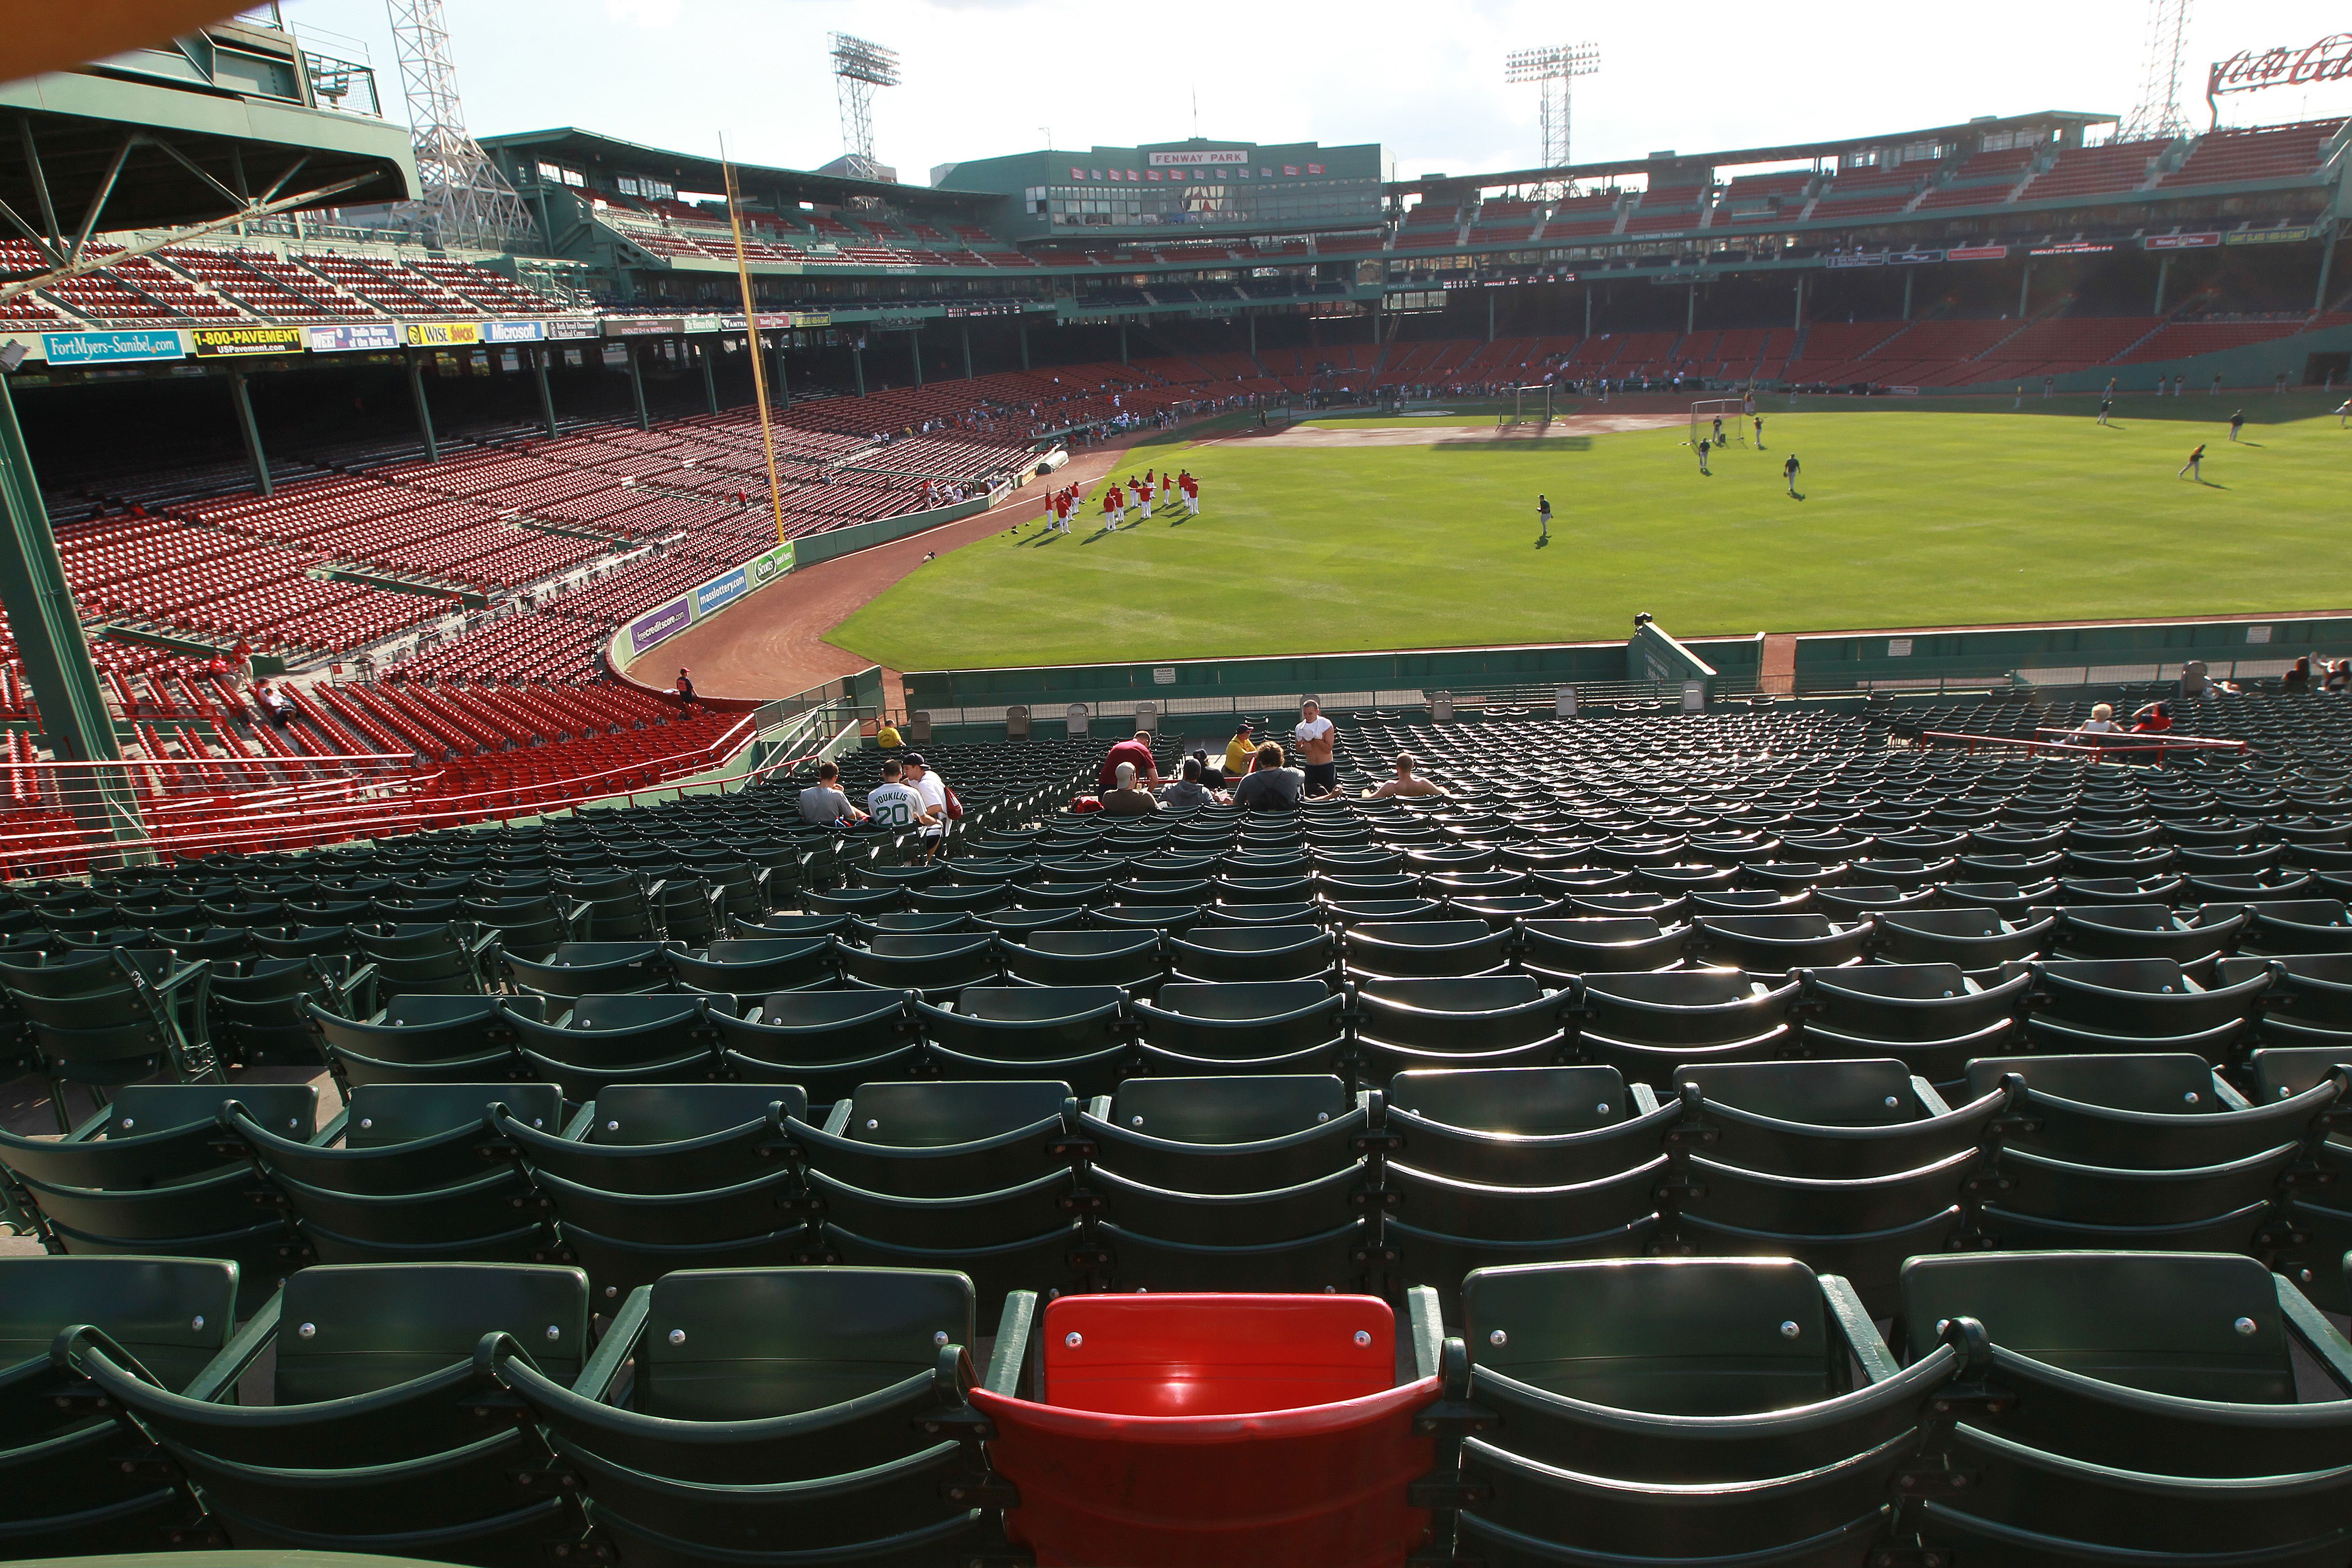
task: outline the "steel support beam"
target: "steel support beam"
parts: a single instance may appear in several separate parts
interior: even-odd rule
[[[639,340],[625,340],[625,360],[632,393],[637,427],[642,431],[650,430],[650,416],[643,378]]]
[[[408,380],[426,460],[430,464],[437,464],[440,456],[423,373],[424,360],[418,350],[407,350]]]
[[[558,422],[553,401],[550,374],[550,359],[556,351],[542,345],[533,352],[534,374],[540,402],[542,423],[550,438],[559,436]]]
[[[923,384],[923,370],[920,353],[919,327],[908,330],[910,353],[913,369],[913,385],[919,389]]]
[[[697,347],[706,399],[707,413],[715,416],[720,412],[720,408],[715,377],[715,368],[712,362],[712,345],[710,340],[706,340]]]
[[[229,379],[232,402],[257,492],[266,499],[274,495],[274,486],[267,457],[251,404],[247,374],[241,369],[231,369]]]
[[[0,544],[0,603],[16,641],[43,734],[59,762],[120,763],[121,755],[112,717],[109,712],[5,376],[0,376],[0,512],[5,512],[5,538]],[[86,832],[98,839],[143,841],[146,831],[127,771],[100,768],[61,781],[60,793]],[[149,859],[146,850],[125,850],[124,858]],[[108,858],[93,852],[93,864]]]

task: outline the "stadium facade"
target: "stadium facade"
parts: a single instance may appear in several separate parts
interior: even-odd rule
[[[402,203],[418,193],[404,132],[381,118],[372,76],[250,16],[179,47],[0,88],[35,155],[0,177],[17,235],[0,239],[0,363],[26,438],[7,465],[27,576],[13,577],[0,716],[21,755],[162,757],[198,730],[235,748],[234,689],[106,686],[138,679],[246,645],[265,665],[401,676],[441,710],[364,707],[320,720],[337,748],[452,763],[435,788],[512,805],[551,781],[488,751],[573,744],[616,716],[516,714],[499,687],[600,688],[611,644],[643,652],[803,563],[956,516],[1061,444],[1130,421],[1244,401],[1491,388],[1536,380],[1920,392],[2000,387],[2334,384],[2352,370],[2352,279],[2336,276],[2352,133],[2341,121],[2118,141],[2113,115],[2055,110],[1809,141],[1393,182],[1383,147],[1213,138],[960,158],[922,186],[825,170],[740,166],[750,321],[718,162],[572,126],[482,138],[537,225],[532,241],[493,254],[418,244]],[[663,755],[655,739],[594,753],[602,773],[642,781],[709,763],[718,733]],[[780,427],[772,492],[751,405],[756,352]],[[148,433],[126,464],[122,432]]]

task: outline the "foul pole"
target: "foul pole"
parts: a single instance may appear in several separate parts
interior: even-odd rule
[[[749,270],[737,175],[721,138],[721,159],[736,258],[746,319],[746,347],[751,368],[770,492],[772,514],[780,545],[786,543],[773,440],[772,417],[760,340],[759,316]]]

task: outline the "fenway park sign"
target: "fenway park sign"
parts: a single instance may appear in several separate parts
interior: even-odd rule
[[[2244,49],[2229,58],[2211,65],[2209,75],[2208,100],[2214,125],[2218,125],[2220,97],[2284,86],[2304,86],[2352,79],[2352,33],[2338,33],[2297,50],[2282,47],[2257,53]]]

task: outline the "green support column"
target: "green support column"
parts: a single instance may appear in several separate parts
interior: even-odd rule
[[[1904,297],[1901,319],[1907,323],[1911,320],[1913,309],[1913,287],[1916,276],[1916,269],[1906,269],[1904,276]]]
[[[2160,261],[2152,314],[2160,317],[2164,314],[2166,297],[2173,258],[2170,254],[2166,254]]]
[[[772,353],[773,357],[772,384],[773,389],[772,395],[777,409],[787,409],[792,405],[788,384],[786,357],[783,336],[781,332]]]
[[[706,396],[707,412],[714,416],[720,412],[709,341],[706,341],[697,347]]]
[[[2326,309],[2331,277],[2333,258],[2339,240],[2335,222],[2332,219],[2326,224],[2321,241],[2321,261],[2315,298],[2314,311],[2320,311]]]
[[[863,397],[866,395],[866,387],[863,366],[864,342],[860,339],[853,347],[853,365],[857,396]]]
[[[1016,327],[1020,350],[1022,370],[1025,373],[1031,370],[1028,339],[1026,333],[1025,321],[1018,321]]]
[[[1119,339],[1119,353],[1120,363],[1124,365],[1129,363],[1128,323],[1122,319],[1118,324]]]
[[[1588,338],[1592,335],[1593,291],[1589,285],[1584,297],[1584,336]]]
[[[1255,326],[1256,319],[1254,311],[1244,315],[1248,324],[1248,333],[1249,352],[1254,361],[1257,351],[1257,337]]]
[[[423,359],[415,350],[407,352],[408,379],[427,463],[438,463],[439,452],[423,374]]]
[[[2028,314],[2031,279],[2033,265],[2030,258],[2025,263],[2021,273],[2020,296],[2017,313],[2020,320],[2024,320]]]
[[[1496,329],[1496,291],[1492,289],[1485,290],[1486,305],[1486,341],[1490,343],[1495,342]]]
[[[542,346],[533,353],[536,384],[540,400],[542,422],[549,437],[552,438],[559,435],[558,424],[552,396],[549,368],[550,358],[555,351]]]
[[[967,321],[961,324],[961,349],[965,379],[974,379],[974,374],[969,324]]]
[[[639,342],[633,339],[625,341],[625,353],[635,412],[637,427],[642,431],[650,429],[650,417],[643,379]]]
[[[121,760],[118,740],[43,503],[5,375],[0,375],[0,506],[8,531],[0,549],[0,602],[16,639],[45,738],[59,762],[108,763]],[[120,771],[95,770],[62,793],[85,830],[93,837],[121,841],[144,839],[146,832],[128,775]],[[150,859],[145,851],[127,850],[124,858]]]
[[[909,343],[914,373],[914,385],[919,389],[923,384],[923,370],[920,353],[919,327],[909,331]]]
[[[1686,317],[1685,336],[1696,332],[1696,287],[1695,283],[1687,286],[1686,301]]]
[[[274,496],[274,487],[267,458],[251,405],[246,374],[240,369],[232,369],[230,375],[231,397],[248,460],[258,494],[265,498]]]
[[[1806,286],[1806,276],[1800,274],[1794,290],[1795,298],[1794,328],[1801,332],[1803,329]]]

